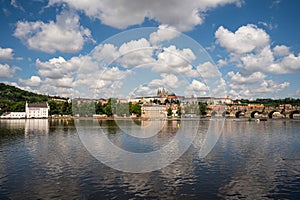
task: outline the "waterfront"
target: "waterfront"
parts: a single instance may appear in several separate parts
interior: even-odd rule
[[[137,199],[142,198],[181,199],[235,199],[239,198],[256,199],[296,199],[300,194],[300,120],[270,120],[258,123],[254,122],[225,120],[223,131],[217,143],[211,152],[203,159],[199,158],[197,141],[177,160],[166,167],[153,172],[139,174],[120,172],[110,168],[101,163],[89,154],[80,140],[73,122],[58,120],[38,119],[40,120],[0,120],[0,199],[47,199],[51,198],[66,199],[77,199],[81,198],[96,199]],[[166,143],[176,134],[177,121],[167,121],[164,127],[164,134],[160,134],[156,143],[139,143],[125,136],[113,120],[102,120],[101,125],[108,135],[110,140],[130,151],[141,152],[153,150]],[[209,120],[199,121],[199,136],[203,135],[211,122]]]

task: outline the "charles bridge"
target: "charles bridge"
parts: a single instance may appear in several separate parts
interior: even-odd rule
[[[222,117],[239,118],[243,117],[246,118],[275,118],[273,117],[280,118],[288,118],[292,119],[296,116],[300,116],[300,107],[298,106],[292,106],[288,105],[290,106],[280,106],[276,107],[266,106],[241,106],[223,107],[219,107],[219,109],[208,109],[207,111],[207,115],[210,116]]]

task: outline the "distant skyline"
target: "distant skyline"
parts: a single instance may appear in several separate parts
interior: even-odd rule
[[[114,92],[119,93],[123,92],[122,96],[156,94],[157,87],[164,87],[177,94],[203,96],[210,95],[223,97],[228,95],[232,98],[271,98],[300,97],[300,27],[298,26],[300,1],[294,0],[191,0],[183,1],[179,0],[165,1],[118,0],[114,1],[108,0],[79,1],[73,0],[34,0],[30,1],[10,0],[0,0],[1,7],[0,18],[0,82],[12,85],[38,93],[71,97],[84,97],[86,85],[101,97],[111,96]],[[100,44],[111,37],[124,31],[144,27],[157,27],[153,29],[148,29],[141,35],[136,34],[119,41],[110,40],[106,43]],[[179,35],[180,31],[199,44],[209,53],[211,60],[202,57],[201,50],[185,44],[184,35]],[[99,63],[116,59],[120,58],[107,69],[99,69]],[[94,76],[86,75],[85,71],[99,70]],[[140,52],[125,54],[136,48],[144,48]],[[152,50],[160,46],[165,51],[157,52]],[[150,68],[143,66],[150,63]],[[178,55],[183,56],[180,61]]]

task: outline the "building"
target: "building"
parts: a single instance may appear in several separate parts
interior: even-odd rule
[[[149,105],[145,104],[147,105],[142,105],[141,110],[141,114],[142,112],[141,117],[144,118],[165,118],[167,116],[166,107],[165,105],[157,105],[151,104],[153,105]]]
[[[25,108],[25,112],[7,112],[1,115],[1,118],[8,119],[17,119],[34,118],[48,118],[49,114],[48,113],[50,109],[48,105],[48,103],[27,103],[26,101]]]
[[[48,118],[49,114],[48,115],[49,108],[50,110],[48,103],[28,103],[26,102],[25,112],[26,114],[26,118]]]
[[[2,113],[1,118],[12,119],[24,119],[26,117],[26,113],[24,112],[7,112],[3,114]]]

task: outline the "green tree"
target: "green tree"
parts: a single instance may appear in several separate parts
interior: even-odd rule
[[[96,114],[104,114],[104,111],[103,106],[101,102],[97,102],[99,103],[95,103],[95,108]]]
[[[198,103],[200,115],[205,115],[208,113],[206,112],[207,104],[205,103],[200,102]]]
[[[179,106],[178,105],[177,114],[180,118],[182,114],[182,112],[181,107]]]
[[[133,113],[137,115],[137,116],[141,116],[141,105],[139,104],[132,104],[130,101],[129,106],[129,113],[132,114]]]
[[[26,102],[13,102],[11,106],[11,111],[14,112],[25,112],[25,106]]]
[[[171,107],[169,107],[167,111],[167,116],[170,117],[171,117],[173,113]]]
[[[48,104],[50,108],[49,115],[61,114],[61,112],[60,107],[56,101],[52,100],[48,102]]]

